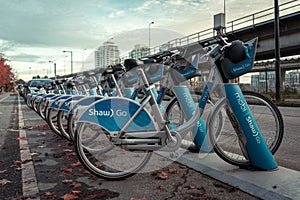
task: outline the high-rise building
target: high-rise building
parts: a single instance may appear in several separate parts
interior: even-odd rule
[[[103,45],[98,48],[96,52],[95,50],[95,68],[105,68],[110,65],[112,65],[118,63],[119,59],[119,56],[120,52],[117,45],[111,40],[104,42]]]
[[[147,45],[136,44],[134,47],[134,48],[129,54],[129,56],[130,58],[139,59],[139,58],[147,56],[149,53],[149,47],[145,46]]]

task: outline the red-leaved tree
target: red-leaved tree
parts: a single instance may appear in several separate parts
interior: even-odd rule
[[[4,88],[6,90],[12,87],[12,83],[13,75],[11,67],[5,63],[5,59],[4,58],[0,58],[0,87],[3,91]]]

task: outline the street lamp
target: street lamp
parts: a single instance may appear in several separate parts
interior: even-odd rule
[[[51,77],[51,64],[50,64],[50,68],[49,73]],[[49,63],[54,63],[53,62],[52,60],[49,60]],[[47,69],[47,71],[48,71],[48,70]],[[47,73],[47,75],[48,75],[48,74]]]
[[[84,69],[84,52],[86,49],[85,47],[82,51],[82,72]]]
[[[65,51],[64,49],[63,53],[70,53],[71,55],[71,74],[73,74],[73,52],[71,51]]]
[[[150,47],[151,43],[150,42],[151,42],[150,38],[151,40],[150,31],[151,24],[155,24],[154,23],[153,21],[149,23],[149,51],[150,51]]]
[[[54,77],[56,80],[56,63],[50,60],[49,59],[49,63],[54,63]],[[50,69],[50,75],[51,73],[51,67]],[[48,71],[47,69],[47,73],[48,75]]]

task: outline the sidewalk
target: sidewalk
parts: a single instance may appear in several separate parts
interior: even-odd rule
[[[272,200],[277,199],[300,199],[300,172],[279,166],[278,170],[270,171],[255,171],[240,169],[235,166],[228,164],[219,158],[216,154],[212,153],[204,156],[199,153],[186,153],[176,161],[182,164],[186,165],[200,172],[218,180],[240,189],[259,198]],[[169,157],[166,153],[164,156]]]

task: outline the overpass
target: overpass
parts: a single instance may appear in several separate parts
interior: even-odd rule
[[[275,53],[274,46],[275,48],[274,33],[274,8],[269,8],[243,17],[232,21],[228,22],[225,30],[225,34],[230,41],[237,39],[244,41],[250,40],[255,37],[259,39],[256,57],[256,61],[271,59],[275,58]],[[280,47],[281,57],[300,55],[300,5],[299,0],[293,0],[286,3],[279,5],[280,15]],[[183,46],[187,45],[189,46],[198,45],[207,41],[212,40],[218,33],[212,28],[211,28],[187,36],[185,37],[172,40],[158,47],[151,49],[152,54],[161,50],[159,49],[169,48],[175,46]],[[262,66],[255,65],[253,71],[256,69],[259,71]],[[292,69],[296,69],[300,68],[300,65],[293,65]]]

